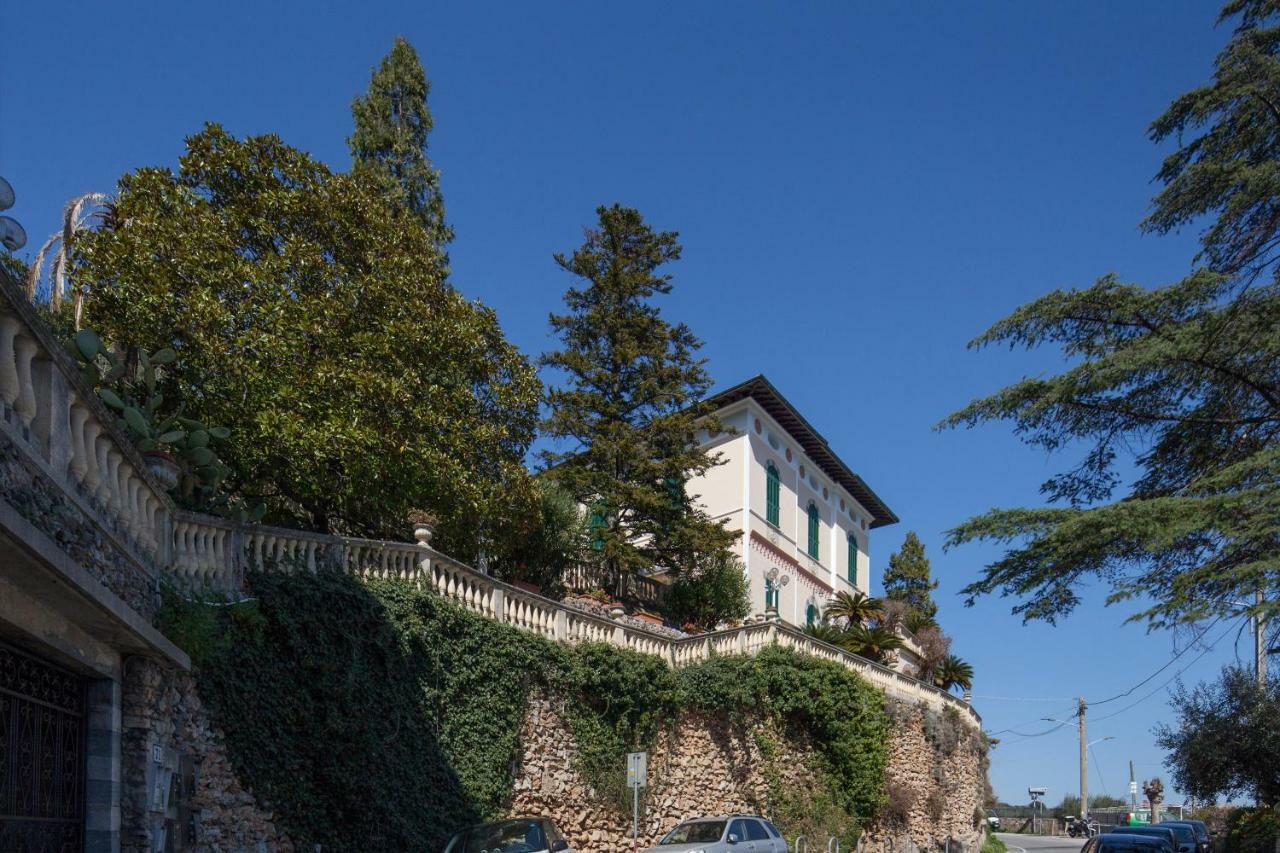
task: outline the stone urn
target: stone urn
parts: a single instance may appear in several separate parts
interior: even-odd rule
[[[147,469],[166,490],[172,490],[177,486],[181,469],[177,459],[171,454],[165,451],[151,450],[143,454]]]
[[[431,523],[423,521],[413,522],[413,534],[416,541],[425,546],[430,547],[432,537],[434,533],[434,527]]]
[[[626,613],[622,602],[613,599],[609,604],[608,608],[609,616],[615,620],[620,618]]]

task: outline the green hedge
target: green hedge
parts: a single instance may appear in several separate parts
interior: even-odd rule
[[[201,697],[226,737],[230,758],[242,780],[274,811],[282,828],[304,847],[320,842],[327,850],[436,849],[457,828],[498,816],[511,795],[513,759],[519,755],[518,734],[532,688],[564,696],[583,774],[605,801],[623,805],[625,752],[652,746],[660,730],[686,710],[722,713],[747,724],[766,715],[791,732],[808,737],[819,752],[825,790],[810,793],[861,825],[873,816],[881,803],[890,725],[881,693],[842,667],[773,647],[754,657],[720,657],[676,672],[658,659],[603,644],[567,648],[462,610],[401,580],[361,582],[338,575],[265,572],[250,577],[254,602],[231,607],[194,604],[170,595],[161,622],[163,629],[193,655]],[[792,811],[805,792],[779,792]]]

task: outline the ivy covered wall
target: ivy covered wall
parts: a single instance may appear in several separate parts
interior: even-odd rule
[[[766,766],[780,822],[790,814],[809,817],[820,806],[825,819],[853,833],[882,821],[892,729],[883,694],[838,665],[771,647],[755,657],[723,656],[677,671],[658,659],[606,645],[564,647],[458,609],[405,581],[360,581],[339,575],[266,572],[251,577],[252,601],[229,606],[195,603],[170,595],[162,616],[163,629],[193,655],[201,698],[225,736],[228,755],[243,782],[272,807],[278,824],[303,849],[319,842],[327,850],[437,849],[456,828],[501,816],[511,806],[530,704],[553,697],[572,739],[572,763],[601,809],[629,813],[623,782],[626,752],[668,742],[682,719],[721,720],[736,730],[753,732],[753,753],[768,758],[779,739],[801,745],[809,761],[802,790],[788,790]]]

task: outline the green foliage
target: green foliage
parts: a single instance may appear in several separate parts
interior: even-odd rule
[[[909,530],[899,551],[891,555],[883,577],[886,599],[905,603],[909,610],[928,618],[934,617],[938,606],[932,601],[931,592],[938,587],[938,582],[931,580],[930,563],[925,553],[923,544],[914,531]]]
[[[698,630],[712,630],[722,622],[731,622],[745,618],[750,610],[749,588],[742,562],[733,554],[721,554],[712,558],[704,568],[681,574],[670,586],[664,607],[667,616],[682,625],[691,625]]]
[[[578,561],[587,543],[587,527],[584,515],[571,494],[545,475],[535,480],[536,500],[532,506],[530,516],[524,523],[512,523],[508,545],[500,551],[492,564],[495,574],[506,581],[519,580],[537,584],[544,595],[559,598],[563,592],[564,572]]]
[[[1053,292],[1019,309],[972,342],[971,346],[1058,347],[1072,367],[1054,376],[1029,378],[973,403],[943,421],[947,427],[1010,419],[1024,440],[1051,453],[1085,448],[1079,463],[1045,482],[1041,490],[1056,507],[992,510],[949,531],[948,547],[975,540],[994,540],[1010,548],[964,591],[971,597],[999,592],[1020,599],[1014,612],[1052,622],[1079,604],[1079,587],[1095,577],[1111,584],[1110,603],[1134,599],[1152,604],[1131,617],[1159,627],[1235,613],[1237,601],[1261,590],[1265,599],[1250,610],[1265,616],[1280,611],[1280,542],[1274,523],[1280,515],[1280,288],[1273,268],[1280,240],[1280,114],[1270,94],[1280,79],[1280,8],[1267,0],[1234,0],[1223,9],[1222,18],[1239,17],[1239,26],[1217,60],[1212,83],[1179,97],[1150,128],[1154,141],[1176,140],[1178,149],[1166,158],[1158,176],[1165,185],[1143,227],[1163,233],[1207,217],[1201,257],[1210,265],[1173,284],[1150,290],[1105,276],[1086,289]],[[1116,499],[1132,456],[1140,475]]]
[[[1223,7],[1218,22],[1239,18],[1234,35],[1217,57],[1212,82],[1179,96],[1149,128],[1152,142],[1174,141],[1178,148],[1166,157],[1156,177],[1165,185],[1143,225],[1145,230],[1166,234],[1211,215],[1213,223],[1201,233],[1202,258],[1213,269],[1231,274],[1255,275],[1275,263],[1280,222],[1274,213],[1280,180],[1280,107],[1274,95],[1280,85],[1280,11],[1272,0],[1232,0]]]
[[[988,829],[981,848],[980,853],[1007,853],[1008,848],[1004,842],[996,836],[994,832]]]
[[[152,350],[173,346],[180,359],[158,384],[166,398],[183,400],[189,418],[229,426],[238,438],[224,449],[229,489],[250,502],[265,501],[269,520],[316,530],[401,538],[410,510],[433,511],[459,557],[470,558],[493,533],[472,520],[508,518],[513,504],[532,498],[522,460],[535,432],[539,383],[529,364],[504,337],[493,312],[464,298],[443,279],[434,240],[415,218],[403,215],[361,177],[338,174],[272,135],[237,140],[214,124],[188,140],[178,171],[148,167],[123,177],[110,224],[78,236],[78,277],[93,284],[85,307],[87,323],[107,336]]]
[[[378,188],[382,195],[407,210],[419,220],[434,245],[442,274],[447,274],[446,246],[453,239],[453,231],[445,222],[444,205],[440,187],[440,176],[427,155],[428,139],[434,123],[427,102],[430,86],[416,51],[406,39],[397,36],[390,51],[371,76],[368,92],[353,102],[354,133],[349,140],[354,172]]]
[[[840,645],[853,653],[881,663],[886,661],[890,652],[903,647],[904,643],[901,637],[888,625],[867,625],[856,623],[847,628],[841,640]]]
[[[1264,688],[1258,685],[1255,674],[1242,667],[1226,667],[1216,682],[1202,684],[1193,689],[1178,686],[1170,702],[1178,716],[1177,725],[1161,724],[1156,729],[1156,743],[1169,753],[1166,761],[1178,789],[1199,799],[1211,801],[1219,797],[1230,799],[1247,796],[1268,804],[1280,804],[1280,764],[1275,760],[1280,754],[1280,678],[1273,674]]]
[[[183,415],[183,401],[167,400],[159,388],[159,382],[176,359],[175,351],[168,347],[152,352],[136,347],[124,347],[118,352],[103,342],[93,329],[83,328],[71,335],[68,348],[81,364],[83,377],[107,406],[120,414],[120,426],[141,453],[160,452],[170,457],[178,467],[178,477],[174,497],[185,507],[237,517],[240,521],[258,521],[266,511],[263,503],[251,509],[229,499],[221,485],[231,470],[219,458],[218,446],[230,438],[231,430],[221,426],[211,427]]]
[[[1227,829],[1224,847],[1226,853],[1272,853],[1277,839],[1280,835],[1280,813],[1268,808],[1235,808],[1227,815]]]
[[[941,689],[950,691],[958,687],[964,690],[971,690],[974,673],[972,665],[955,655],[947,655],[934,670],[934,683]]]
[[[823,618],[827,621],[843,621],[847,627],[857,623],[866,624],[883,616],[884,610],[881,600],[867,595],[860,591],[852,593],[841,591],[836,593],[835,598],[823,609]]]
[[[549,436],[569,445],[565,452],[544,454],[558,480],[585,505],[602,508],[603,522],[592,532],[597,545],[585,555],[604,569],[619,596],[624,595],[628,576],[657,565],[674,572],[697,571],[726,550],[737,535],[710,519],[683,484],[720,463],[719,456],[698,446],[699,428],[720,429],[708,407],[701,401],[711,383],[704,361],[695,355],[702,344],[687,326],[664,321],[652,299],[671,293],[671,276],[660,269],[679,258],[681,249],[675,232],[655,232],[634,208],[598,207],[598,225],[571,256],[555,255],[559,267],[586,282],[565,294],[567,313],[551,315],[551,327],[563,342],[563,349],[543,355],[542,364],[563,374],[566,384],[547,393],[550,414],[544,425]]]
[[[531,689],[536,687],[561,697],[577,745],[579,768],[602,801],[622,808],[624,753],[652,747],[661,727],[686,710],[716,712],[745,723],[766,719],[812,742],[821,759],[822,791],[790,794],[828,803],[830,815],[853,814],[859,826],[874,815],[882,797],[889,725],[882,694],[840,666],[774,646],[753,657],[722,657],[676,671],[659,659],[606,645],[563,646],[466,612],[405,581],[362,582],[336,574],[262,572],[249,577],[255,602],[228,607],[169,596],[160,622],[194,657],[201,696],[226,737],[230,758],[241,778],[272,805],[283,828],[300,844],[338,850],[433,848],[458,827],[496,817],[510,794],[519,733]]]

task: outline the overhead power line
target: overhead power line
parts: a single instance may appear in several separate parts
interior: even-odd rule
[[[1090,707],[1105,704],[1130,695],[1136,690],[1150,681],[1174,663],[1187,651],[1194,647],[1204,635],[1220,621],[1222,617],[1218,616],[1207,626],[1188,644],[1168,661],[1145,678],[1123,692],[1107,698],[1087,703]]]

